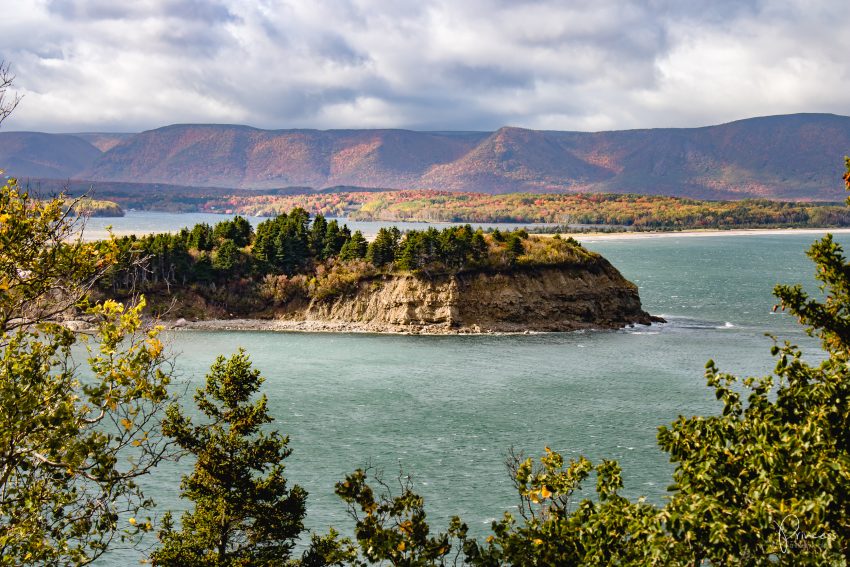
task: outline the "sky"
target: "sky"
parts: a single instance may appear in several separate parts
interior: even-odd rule
[[[586,0],[412,0],[0,0],[0,59],[10,65],[22,101],[2,129],[56,132],[135,132],[177,123],[236,123],[271,129],[304,128],[404,128],[418,130],[494,130],[506,125],[539,129],[591,131],[657,127],[690,127],[716,124],[753,116],[805,112],[850,113],[850,8],[845,0]]]

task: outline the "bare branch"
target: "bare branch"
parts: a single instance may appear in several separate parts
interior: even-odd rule
[[[9,64],[0,60],[0,124],[11,114],[21,100],[21,95],[17,94],[11,95],[10,90],[14,81],[15,76],[11,74]]]

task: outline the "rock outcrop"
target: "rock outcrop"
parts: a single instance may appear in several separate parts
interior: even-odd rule
[[[360,330],[382,332],[487,332],[568,331],[586,328],[618,328],[633,324],[648,324],[657,319],[642,310],[637,287],[626,279],[603,257],[595,257],[591,262],[580,265],[517,267],[507,271],[480,271],[430,277],[410,274],[381,276],[360,281],[352,291],[332,298],[311,301],[306,307],[278,313],[278,317],[292,323],[303,322],[303,330]]]

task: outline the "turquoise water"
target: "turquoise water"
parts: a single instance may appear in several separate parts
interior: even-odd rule
[[[585,455],[592,459],[615,458],[622,464],[627,495],[662,503],[672,468],[656,444],[656,428],[682,415],[714,413],[719,407],[704,382],[703,366],[712,357],[722,369],[738,374],[767,374],[773,367],[767,331],[802,345],[817,358],[817,343],[803,334],[789,315],[772,313],[771,289],[776,282],[812,282],[813,267],[803,253],[815,236],[773,235],[768,236],[638,239],[597,242],[586,246],[607,256],[628,278],[638,283],[646,310],[669,319],[669,323],[619,331],[505,336],[453,336],[445,337],[182,331],[168,334],[182,380],[197,388],[217,353],[229,354],[242,345],[266,378],[264,387],[277,428],[290,436],[293,453],[287,460],[287,477],[309,491],[307,526],[323,533],[330,524],[348,533],[352,526],[332,488],[347,473],[371,463],[383,469],[390,480],[402,469],[411,474],[426,503],[434,528],[446,527],[448,517],[458,513],[478,535],[485,534],[491,522],[517,503],[503,463],[510,447],[538,456],[546,445],[569,456]],[[168,509],[181,510],[187,504],[178,499],[178,477],[191,466],[186,462],[161,469],[148,483],[148,493],[159,502],[158,515]],[[133,563],[139,556],[123,551],[111,554],[105,564]],[[845,234],[837,240],[850,244]]]

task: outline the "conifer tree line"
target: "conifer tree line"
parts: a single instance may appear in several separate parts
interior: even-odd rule
[[[262,222],[255,229],[241,215],[212,225],[201,223],[173,234],[163,233],[139,237],[127,236],[116,239],[118,258],[112,269],[100,282],[101,288],[116,295],[123,291],[147,291],[194,285],[225,284],[241,278],[260,279],[268,275],[285,275],[314,274],[317,266],[362,261],[379,270],[401,270],[422,273],[453,273],[500,264],[511,265],[526,251],[523,242],[530,237],[524,229],[504,233],[497,230],[487,237],[481,229],[475,230],[469,225],[402,233],[396,227],[380,228],[372,242],[368,242],[359,230],[354,232],[334,219],[328,221],[320,214],[311,219],[306,211],[298,208]],[[578,247],[578,243],[568,238],[570,246]],[[567,241],[556,243],[563,247]]]

